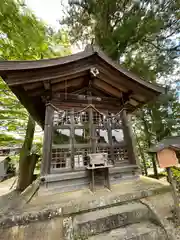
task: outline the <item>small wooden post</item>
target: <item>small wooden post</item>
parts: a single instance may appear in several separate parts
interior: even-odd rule
[[[123,128],[124,138],[125,141],[127,146],[129,162],[132,164],[137,164],[135,151],[135,147],[134,144],[132,131],[129,123],[127,114],[125,108],[122,112],[122,116],[121,114]]]
[[[176,214],[177,214],[178,226],[180,226],[180,214],[179,201],[176,188],[176,183],[173,178],[172,172],[170,167],[165,168],[167,169],[168,176],[171,186],[172,190],[172,194],[175,206]]]
[[[173,178],[173,175],[171,169],[172,166],[177,166],[178,162],[178,160],[176,156],[175,148],[170,146],[165,148],[164,148],[157,151],[157,157],[159,165],[162,168],[166,168],[168,174],[168,178],[171,185],[172,193],[173,198],[176,212],[177,216],[178,224],[179,227],[180,225],[180,214],[179,201],[176,188],[176,183]]]
[[[54,111],[52,107],[48,104],[46,106],[45,120],[44,133],[43,150],[43,154],[41,166],[41,176],[43,176],[49,174],[50,170],[51,158],[52,142],[53,126],[53,117]]]

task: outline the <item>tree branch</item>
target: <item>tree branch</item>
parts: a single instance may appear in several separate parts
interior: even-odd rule
[[[144,39],[143,41],[148,43],[149,44],[153,46],[157,49],[161,51],[165,51],[169,52],[174,51],[178,51],[179,53],[180,49],[180,44],[177,45],[177,46],[170,48],[162,48],[158,46],[152,42],[151,42],[148,40]]]

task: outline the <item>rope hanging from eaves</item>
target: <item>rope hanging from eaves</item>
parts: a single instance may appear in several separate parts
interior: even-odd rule
[[[100,111],[92,104],[88,104],[86,107],[78,111],[72,113],[74,114],[78,114],[85,111],[90,108],[91,108],[93,109],[101,115],[104,116],[106,116],[106,114]],[[124,106],[119,112],[112,116],[107,115],[109,116],[106,117],[110,118],[108,119],[115,118],[122,113],[122,111],[126,109]],[[56,112],[61,113],[60,110],[51,103],[47,103],[49,104],[46,104],[46,106],[51,106]]]

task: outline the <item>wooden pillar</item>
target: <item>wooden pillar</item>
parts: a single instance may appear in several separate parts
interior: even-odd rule
[[[53,126],[54,109],[51,106],[47,104],[46,107],[45,120],[44,133],[43,150],[43,154],[41,166],[41,174],[42,176],[46,175],[50,173],[51,156],[52,144]]]
[[[131,127],[130,122],[130,118],[129,120],[126,112],[126,110],[123,110],[122,113],[121,117],[122,121],[123,130],[125,143],[126,143],[128,153],[128,157],[130,164],[137,164],[136,157],[134,142],[134,140]]]
[[[75,167],[74,157],[75,153],[74,142],[75,132],[75,128],[74,124],[75,126],[74,117],[74,108],[71,112],[71,116],[70,119],[71,123],[70,132],[70,142],[71,158],[71,168],[74,169]]]
[[[90,146],[92,153],[96,153],[96,142],[95,131],[93,121],[93,110],[90,106],[89,111],[89,123],[90,139]]]
[[[112,130],[110,124],[110,120],[108,117],[107,127],[108,135],[108,139],[110,146],[110,150],[111,160],[113,164],[116,164],[115,160],[114,151],[112,137]],[[108,116],[108,113],[107,114]]]

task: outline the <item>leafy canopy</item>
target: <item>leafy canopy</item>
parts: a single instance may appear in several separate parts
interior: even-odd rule
[[[159,82],[163,85],[169,84],[169,89],[166,94],[153,103],[147,105],[141,110],[133,122],[135,135],[138,141],[138,148],[141,159],[148,159],[146,150],[152,144],[169,135],[178,134],[180,124],[178,122],[180,108],[172,86],[173,79],[171,75],[179,68],[180,56],[180,0],[164,0],[160,1],[154,0],[141,0],[137,1],[131,0],[70,0],[68,6],[65,10],[64,19],[60,22],[67,27],[72,43],[80,44],[85,44],[90,42],[99,45],[111,58],[137,74],[147,81],[154,82]]]
[[[0,6],[0,60],[27,60],[48,58],[70,54],[70,46],[66,32],[62,30],[57,32],[47,26],[34,15],[25,5],[23,1],[15,0],[2,0]],[[22,142],[24,137],[28,114],[24,107],[20,103],[4,82],[0,78],[0,133],[0,145],[4,145]]]
[[[144,71],[150,73],[149,80],[151,77],[155,78],[154,75],[171,71],[174,65],[175,59],[179,56],[180,50],[180,36],[179,32],[180,28],[179,13],[180,4],[179,0],[173,0],[151,1],[147,0],[143,1],[123,0],[70,0],[68,8],[65,9],[65,15],[63,20],[61,23],[68,26],[71,41],[76,43],[80,42],[85,43],[89,41],[94,42],[100,46],[111,58],[117,61],[123,57],[123,62],[125,62],[128,69],[135,69],[134,63],[138,63],[138,67],[145,68]]]

